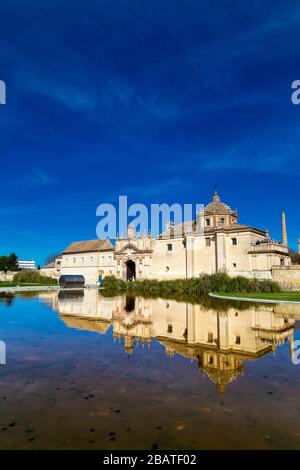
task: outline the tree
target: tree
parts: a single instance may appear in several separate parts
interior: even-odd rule
[[[8,257],[6,256],[0,256],[0,271],[5,271],[5,273],[8,269],[8,265],[7,267],[8,261]]]
[[[60,254],[61,253],[53,253],[47,257],[45,261],[45,265],[47,265],[55,261],[58,256],[59,258]]]
[[[13,252],[8,256],[0,256],[0,271],[5,271],[3,272],[12,271],[18,271],[19,269],[18,263],[18,259],[17,255]]]
[[[8,270],[11,271],[15,271],[19,270],[18,262],[18,258],[16,254],[13,251],[8,257]]]

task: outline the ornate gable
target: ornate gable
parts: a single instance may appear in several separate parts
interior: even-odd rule
[[[145,252],[145,251],[149,252],[147,251],[149,250],[141,250],[133,244],[131,243],[127,243],[122,249],[116,252],[115,251],[115,255],[128,255],[128,256],[136,254],[141,254]]]

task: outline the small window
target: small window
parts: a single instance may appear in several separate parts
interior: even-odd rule
[[[81,258],[81,263],[84,264],[84,257]]]
[[[232,238],[231,241],[232,245],[235,246],[237,245],[237,238]]]
[[[90,261],[92,264],[93,260],[93,257],[90,257]]]
[[[169,266],[166,266],[165,271],[168,272],[169,272],[169,268],[170,270]]]
[[[75,265],[76,261],[76,258],[73,258],[73,262]]]
[[[168,324],[167,331],[168,333],[172,333],[173,331],[172,325],[170,324]]]
[[[285,261],[284,258],[281,258],[280,261],[280,265],[283,266],[285,265]]]
[[[173,244],[169,243],[167,245],[167,251],[172,251],[172,245]]]
[[[221,225],[223,226],[225,223],[225,219],[223,216],[220,220]]]
[[[214,360],[213,356],[209,356],[209,364],[212,365],[214,361],[213,358]]]
[[[236,344],[241,344],[241,340],[240,336],[236,336],[235,341]]]
[[[214,333],[210,332],[208,334],[208,341],[207,339],[208,343],[213,343],[213,334]]]
[[[206,219],[206,226],[210,226],[210,219]]]
[[[233,267],[236,268],[237,266],[237,264],[235,263],[233,263]]]
[[[206,247],[210,247],[211,245],[211,238],[207,238],[205,239],[206,241]]]

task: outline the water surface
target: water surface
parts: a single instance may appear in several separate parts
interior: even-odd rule
[[[45,292],[29,295],[8,296],[0,298],[0,339],[5,341],[7,349],[6,365],[0,365],[0,449],[300,449],[300,390],[299,367],[291,362],[296,339],[300,339],[297,322],[300,317],[300,309],[291,305],[254,305],[240,310],[236,308],[216,309],[167,300],[132,299],[125,296],[104,298],[94,290]]]

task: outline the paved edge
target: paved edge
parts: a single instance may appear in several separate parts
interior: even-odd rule
[[[275,300],[267,299],[244,298],[238,297],[229,296],[225,296],[217,294],[209,293],[209,296],[212,297],[222,299],[232,300],[248,302],[264,303],[279,304],[296,304],[300,305],[300,302],[298,301]]]
[[[27,292],[39,291],[43,291],[48,290],[52,291],[59,290],[59,286],[13,286],[11,287],[0,287],[0,293],[6,292],[9,293],[20,292],[24,292],[29,291]]]

